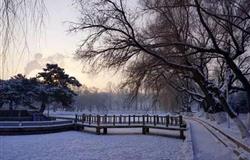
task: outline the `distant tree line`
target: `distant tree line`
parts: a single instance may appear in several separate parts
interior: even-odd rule
[[[146,95],[141,93],[137,96],[135,100],[131,101],[131,94],[129,90],[124,88],[114,87],[113,86],[112,90],[108,90],[102,91],[96,88],[89,88],[85,86],[82,86],[75,91],[79,95],[75,97],[74,106],[74,108],[67,108],[72,111],[73,111],[89,113],[104,113],[117,112],[123,113],[134,112],[150,112],[163,110],[166,111],[170,111],[165,107],[158,102],[152,102],[152,95]],[[60,106],[56,107],[60,110],[61,108]]]

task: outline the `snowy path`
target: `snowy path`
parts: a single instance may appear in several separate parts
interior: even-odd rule
[[[216,138],[205,128],[200,124],[199,123],[194,121],[190,121],[192,133],[193,146],[194,150],[194,154],[195,160],[232,160],[233,158],[233,153],[220,142],[216,140]]]
[[[125,130],[129,132],[121,135],[117,134],[101,135],[99,136],[91,133],[77,132],[73,131],[67,132],[49,134],[37,135],[15,136],[0,136],[0,160],[114,160],[175,160],[180,151],[184,140],[158,135],[142,135],[140,130]]]

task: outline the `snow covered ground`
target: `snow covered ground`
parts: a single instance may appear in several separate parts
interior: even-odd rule
[[[184,141],[177,138],[179,136],[179,132],[171,131],[166,131],[150,129],[150,135],[142,135],[141,129],[108,129],[108,135],[94,135],[95,130],[89,129],[84,132],[78,132],[74,131],[57,133],[36,135],[16,136],[0,136],[0,160],[104,160],[108,159],[127,160],[131,159],[140,160],[194,160],[220,160],[224,159],[228,160],[232,160],[234,156],[231,149],[230,151],[217,140],[201,125],[192,121],[188,121],[188,130],[185,134],[190,136]],[[219,128],[223,128],[227,132],[239,138],[239,133],[232,122],[230,129],[227,128],[226,123],[222,123]],[[74,117],[74,113],[70,112],[58,112],[53,114],[58,116],[58,115],[70,117]],[[243,114],[242,118],[245,118]],[[216,122],[210,122],[216,124]]]
[[[172,137],[167,137],[165,133],[153,131],[152,133],[158,133],[155,135],[142,135],[140,129],[117,129],[107,134],[109,135],[97,135],[86,132],[79,132],[73,131],[58,133],[38,135],[14,136],[0,136],[0,159],[3,160],[108,160],[112,159],[123,160],[127,160],[131,159],[136,160],[175,160],[180,153],[183,140]],[[166,133],[174,135],[179,135],[176,132]]]

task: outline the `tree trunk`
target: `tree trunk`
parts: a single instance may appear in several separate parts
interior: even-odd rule
[[[246,108],[247,106],[248,117],[247,124],[247,128],[250,129],[250,83],[243,73],[242,72],[234,62],[229,56],[225,56],[225,59],[228,65],[234,73],[239,81],[241,81],[242,84],[247,93],[247,104]]]
[[[193,72],[195,78],[194,78],[196,82],[200,87],[202,91],[205,95],[207,103],[211,106],[214,107],[216,106],[216,102],[214,98],[214,95],[211,94],[211,92],[216,95],[217,98],[219,99],[222,106],[225,112],[229,115],[231,119],[233,119],[237,126],[241,134],[242,138],[250,137],[250,133],[248,132],[247,128],[244,124],[238,117],[237,115],[227,102],[224,96],[219,89],[215,87],[215,88],[208,89],[206,85],[206,82],[203,76],[197,71],[198,72]]]
[[[247,91],[247,104],[248,108],[247,119],[247,129],[250,130],[250,91]]]
[[[225,111],[227,112],[231,119],[233,119],[233,120],[240,131],[241,135],[242,138],[246,138],[250,137],[250,133],[249,133],[247,128],[244,124],[239,118],[232,108],[229,105],[226,100],[223,96],[221,96],[223,95],[218,93],[219,91],[220,90],[216,91],[218,95],[218,97],[220,100]]]
[[[39,111],[41,113],[43,113],[46,107],[46,105],[43,101],[42,103]]]

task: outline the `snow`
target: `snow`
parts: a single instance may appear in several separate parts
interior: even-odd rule
[[[233,151],[230,147],[226,147],[219,141],[205,128],[200,124],[194,121],[187,121],[187,125],[188,129],[185,133],[186,138],[184,141],[178,138],[180,132],[150,129],[150,135],[143,135],[141,129],[108,129],[108,135],[95,135],[95,129],[88,129],[83,132],[74,131],[57,133],[36,135],[16,136],[0,136],[0,160],[72,160],[99,160],[114,159],[123,160],[127,159],[150,160],[222,160],[220,159],[233,160],[235,157]],[[239,136],[238,131],[233,123],[231,123],[231,129],[226,127],[226,122],[219,125],[214,122],[207,120],[205,120],[216,125],[223,129],[228,133]],[[70,117],[74,117],[74,113],[65,112],[53,113],[53,114],[58,116],[58,115]],[[248,157],[242,151],[240,157]],[[241,115],[241,119],[246,117]]]
[[[96,135],[92,133],[84,132],[79,132],[73,131],[49,134],[37,135],[15,136],[0,136],[0,159],[3,160],[69,160],[101,160],[116,159],[123,160],[127,159],[160,160],[176,159],[177,155],[179,155],[181,151],[181,147],[183,143],[183,140],[172,137],[167,137],[164,133],[158,134],[158,131],[151,130],[149,131],[156,134],[142,135],[140,129],[117,129],[113,131],[108,130],[109,134],[107,135]],[[170,132],[174,135],[176,133]]]
[[[206,121],[211,124],[220,129],[224,132],[233,137],[242,143],[247,144],[245,145],[249,145],[250,144],[249,142],[248,144],[246,139],[242,139],[241,136],[240,132],[234,121],[231,119],[230,118],[230,122],[228,127],[228,122],[226,121],[220,122],[218,125],[217,121],[212,121],[208,119],[206,119],[203,117],[198,117]],[[247,118],[247,114],[240,114],[239,117],[243,122],[244,123],[246,124]]]
[[[220,142],[215,139],[212,134],[197,122],[193,121],[192,121],[191,125],[192,135],[192,139],[194,148],[194,159],[201,160],[223,160],[221,159],[229,160],[233,160],[234,158],[233,151],[228,148],[227,148]]]
[[[186,137],[183,146],[182,144],[182,149],[181,149],[182,151],[180,155],[178,155],[178,160],[194,160],[193,146],[192,137],[192,131],[190,125],[189,121],[188,123],[187,121],[187,126],[188,130],[186,132],[185,137]]]

